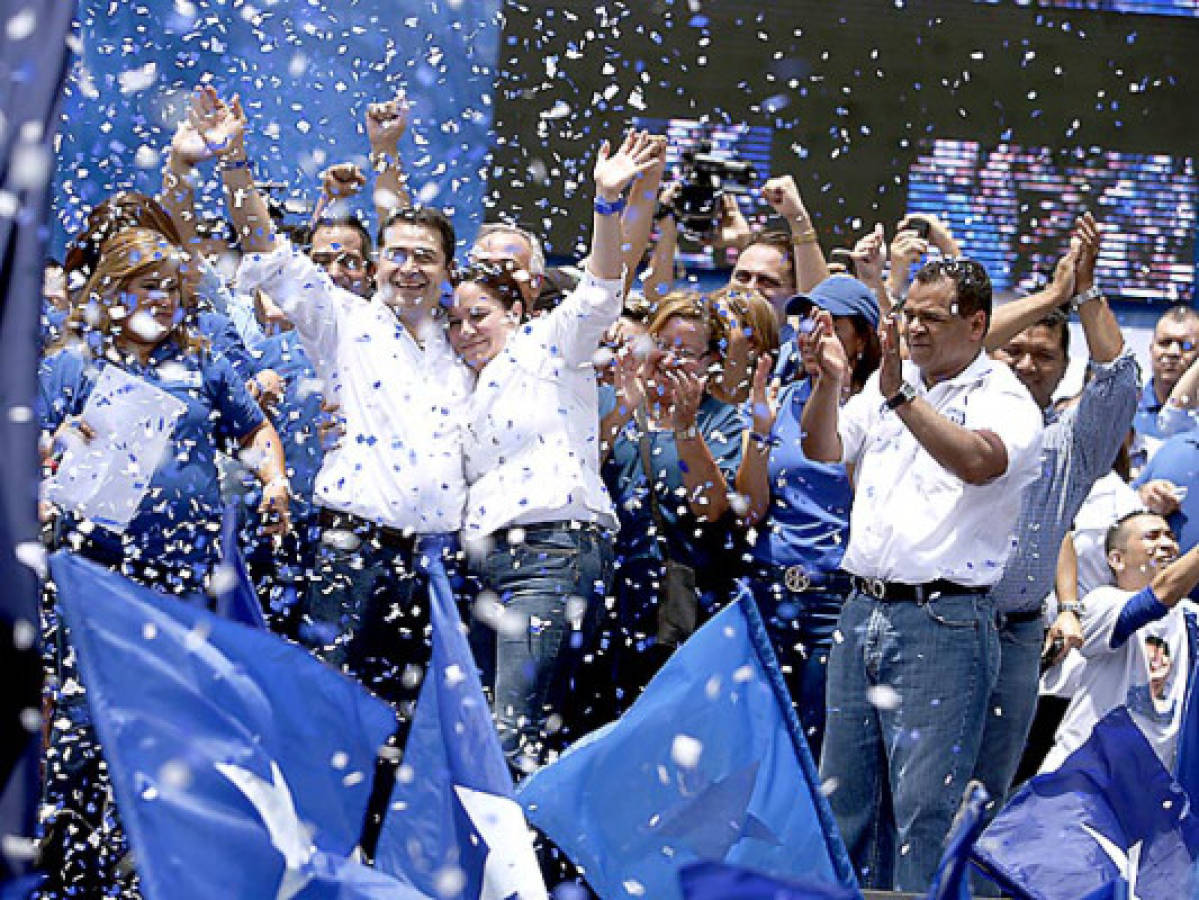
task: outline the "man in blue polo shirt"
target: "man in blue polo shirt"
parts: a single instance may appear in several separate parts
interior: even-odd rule
[[[1074,268],[1062,270],[1049,291],[1010,304],[1002,323],[995,322],[986,339],[995,359],[1007,364],[1032,396],[1045,417],[1040,476],[1024,493],[1015,534],[1016,546],[990,595],[996,611],[1001,651],[1000,671],[987,706],[985,729],[974,773],[1000,807],[1021,758],[1035,711],[1045,628],[1042,612],[1044,598],[1052,589],[1059,547],[1095,481],[1108,472],[1131,423],[1136,403],[1138,370],[1134,356],[1125,345],[1119,326],[1093,278],[1101,235],[1089,213],[1078,220],[1074,238]],[[1090,377],[1076,403],[1058,414],[1051,401],[1068,365],[1068,309],[1077,310],[1089,351]],[[1051,639],[1060,638],[1057,658],[1082,643],[1079,608],[1063,606],[1051,631]],[[1053,311],[1040,319],[1047,304]]]

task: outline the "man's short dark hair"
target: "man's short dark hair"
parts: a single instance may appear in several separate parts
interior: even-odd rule
[[[1069,358],[1069,314],[1064,310],[1060,308],[1054,310],[1035,323],[1034,327],[1044,327],[1054,331],[1058,334],[1060,348],[1065,356]]]
[[[795,282],[795,271],[794,250],[791,237],[787,232],[775,230],[753,232],[741,253],[755,245],[765,245],[778,251],[783,257],[786,263],[786,272],[789,280],[794,286]]]
[[[926,263],[916,272],[915,281],[922,284],[929,284],[946,278],[955,284],[955,303],[957,307],[957,315],[964,317],[981,310],[985,316],[985,326],[989,328],[992,312],[992,288],[991,281],[985,269],[980,263],[965,257],[934,259]]]
[[[436,234],[448,266],[453,264],[456,236],[452,223],[442,210],[435,207],[418,206],[401,208],[392,213],[381,225],[378,232],[378,241],[380,248],[385,244],[384,236],[387,229],[398,223],[411,224],[429,229]]]
[[[1137,509],[1123,515],[1109,528],[1105,536],[1104,547],[1105,555],[1109,554],[1114,550],[1122,550],[1126,548],[1129,528],[1129,523],[1138,518],[1149,515],[1157,515],[1145,509]]]
[[[359,235],[362,246],[361,250],[363,257],[369,259],[373,249],[373,243],[371,235],[367,227],[359,217],[353,214],[346,214],[337,216],[322,217],[314,226],[309,237],[309,243],[320,230],[328,228],[350,228]]]

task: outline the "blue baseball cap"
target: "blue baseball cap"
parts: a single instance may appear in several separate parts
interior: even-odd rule
[[[797,294],[788,301],[786,308],[787,315],[805,315],[813,306],[826,311],[833,316],[857,316],[863,319],[873,328],[877,328],[880,321],[880,309],[874,293],[860,280],[845,274],[835,274],[821,282],[806,294]]]

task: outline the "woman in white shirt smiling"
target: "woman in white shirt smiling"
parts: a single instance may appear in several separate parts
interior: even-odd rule
[[[522,771],[545,760],[547,751],[574,736],[563,717],[580,658],[595,629],[612,573],[612,535],[618,521],[599,474],[597,391],[592,362],[604,333],[620,316],[622,301],[622,194],[632,181],[654,163],[660,146],[643,133],[632,132],[614,154],[603,144],[593,173],[596,191],[591,253],[581,283],[555,310],[529,321],[519,287],[511,272],[494,266],[469,269],[458,283],[447,326],[451,345],[477,374],[466,417],[465,462],[469,489],[463,538],[486,589],[494,592],[503,608],[496,620],[495,710],[502,743],[512,765]]]

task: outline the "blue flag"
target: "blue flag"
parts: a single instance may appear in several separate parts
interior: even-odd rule
[[[1199,851],[1199,822],[1183,789],[1174,781],[1124,707],[1117,707],[1096,724],[1090,738],[1064,761],[1057,771],[1036,776],[1019,790],[978,841],[973,856],[991,878],[1018,898],[1138,897],[1142,900],[1174,900],[1191,895],[1193,870]]]
[[[0,685],[0,796],[0,882],[26,870],[31,856],[14,848],[27,849],[34,838],[38,766],[22,762],[40,749],[41,664],[38,645],[38,567],[44,566],[37,515],[37,494],[40,475],[37,417],[32,414],[37,387],[37,368],[47,221],[50,205],[50,183],[42,162],[54,159],[60,97],[71,55],[67,41],[76,4],[46,0],[0,0],[0,20],[8,25],[0,34],[0,192],[7,199],[0,214],[0,411],[0,458],[4,464],[0,493]]]
[[[703,625],[670,659],[622,719],[593,733],[523,783],[518,796],[532,820],[584,870],[587,880],[601,896],[641,895],[666,900],[680,897],[678,870],[699,860],[723,861],[782,877],[800,876],[833,886],[857,887],[846,853],[818,784],[815,768],[793,712],[756,606],[744,595]]]
[[[1199,680],[1199,627],[1194,616],[1187,611],[1185,616],[1191,663],[1191,668],[1184,703],[1184,712],[1179,734],[1176,770],[1176,779],[1192,800],[1199,798],[1199,698],[1195,697]]]
[[[408,880],[422,891],[443,898],[505,898],[517,894],[523,900],[547,896],[522,809],[514,798],[513,786],[454,601],[453,594],[436,549],[426,541],[420,561],[429,578],[433,643],[430,665],[418,699],[404,751],[402,766],[381,833],[375,858],[376,868]]]
[[[253,627],[266,630],[267,624],[239,544],[239,520],[237,504],[226,504],[222,518],[222,561],[217,573],[216,612],[223,617]]]
[[[973,781],[968,784],[961,809],[948,837],[945,849],[927,894],[928,900],[968,900],[971,896],[969,885],[969,856],[985,823],[985,808],[990,799],[988,793],[981,783]]]
[[[744,868],[717,862],[706,861],[687,865],[680,871],[679,878],[684,900],[775,900],[860,900],[862,893],[855,888],[798,880],[781,880]]]
[[[392,710],[357,684],[273,635],[236,624],[133,583],[85,560],[60,552],[51,558],[51,569],[112,781],[119,812],[133,848],[144,894],[152,900],[228,897],[310,898],[423,896],[391,878],[353,862],[351,857],[360,833],[378,750],[397,725]]]

